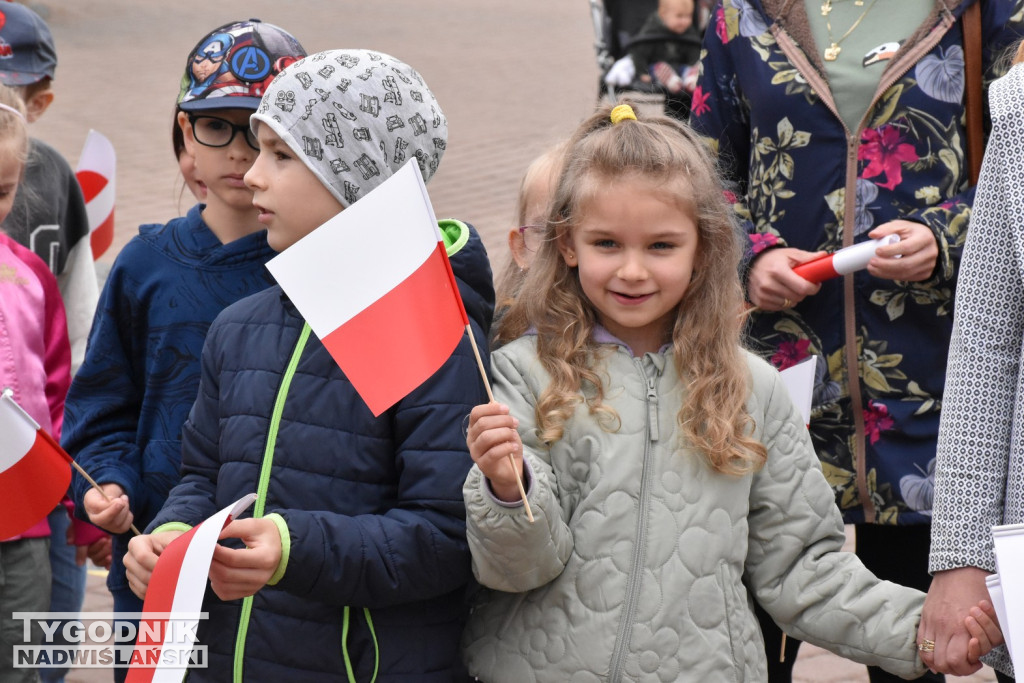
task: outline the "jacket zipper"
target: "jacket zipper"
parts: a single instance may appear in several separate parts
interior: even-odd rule
[[[948,11],[944,11],[940,16],[940,25],[905,53],[894,68],[887,69],[859,123],[855,133],[851,133],[845,122],[839,115],[827,82],[810,63],[805,54],[777,24],[773,24],[772,31],[781,50],[846,130],[847,146],[843,225],[843,247],[853,245],[853,228],[856,218],[856,194],[859,135],[867,121],[869,115],[882,95],[938,44],[956,21]],[[863,402],[860,384],[860,358],[858,353],[855,305],[854,276],[843,276],[844,318],[844,358],[846,367],[847,383],[855,429],[853,437],[853,460],[858,499],[863,509],[865,523],[875,523],[877,512],[868,490]]]
[[[310,324],[304,323],[278,390],[271,419],[258,483],[257,496],[253,514],[254,518],[262,517],[264,513],[277,435],[288,392],[300,358],[311,332]],[[233,661],[233,680],[237,683],[242,683],[245,647],[247,635],[247,630],[252,611],[253,595],[243,599],[236,640]]]
[[[642,364],[642,359],[633,359],[646,385],[647,428],[648,438],[645,442],[640,489],[638,500],[638,509],[634,548],[631,569],[627,580],[626,593],[622,616],[612,656],[609,681],[615,683],[621,680],[636,611],[645,553],[647,529],[648,511],[647,499],[649,494],[651,471],[650,463],[651,443],[658,440],[658,421],[657,417],[658,399],[655,387],[655,378],[647,376]]]

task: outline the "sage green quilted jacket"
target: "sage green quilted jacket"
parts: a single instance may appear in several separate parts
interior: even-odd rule
[[[768,447],[767,466],[749,476],[729,476],[713,473],[700,455],[682,443],[676,419],[683,390],[671,354],[648,354],[635,359],[625,347],[613,344],[601,346],[607,402],[622,419],[617,431],[602,431],[582,406],[568,422],[562,439],[546,447],[535,432],[534,405],[548,378],[536,358],[535,337],[527,336],[500,349],[492,355],[495,395],[518,418],[530,473],[528,498],[537,521],[531,526],[521,506],[504,506],[492,496],[480,471],[474,467],[463,487],[474,573],[484,588],[476,599],[462,645],[470,672],[486,683],[625,681],[765,681],[765,652],[751,605],[755,598],[792,635],[859,662],[878,665],[906,678],[923,674],[914,643],[924,597],[920,592],[875,579],[852,553],[842,552],[845,528],[805,428],[775,370],[752,355],[746,355],[753,382],[748,408],[756,422],[755,433]]]

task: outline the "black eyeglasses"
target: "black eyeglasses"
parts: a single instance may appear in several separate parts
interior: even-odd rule
[[[259,143],[248,122],[244,124],[236,124],[222,118],[206,115],[187,114],[189,119],[195,140],[205,146],[219,148],[229,146],[237,133],[242,133],[247,144],[254,150],[259,150]]]

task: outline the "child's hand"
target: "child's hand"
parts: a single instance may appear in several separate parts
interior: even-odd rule
[[[245,545],[245,549],[234,549],[219,545],[215,548],[210,570],[211,587],[222,600],[233,600],[253,595],[269,581],[279,566],[282,556],[281,538],[277,525],[268,518],[234,520],[221,533],[220,538],[239,538]]]
[[[112,559],[112,543],[110,535],[104,535],[103,537],[86,546],[76,546],[76,566],[83,566],[88,558],[98,567],[109,569]]]
[[[989,652],[992,648],[1002,644],[1004,640],[993,605],[988,600],[983,600],[970,609],[970,614],[965,619],[964,623],[971,637],[968,646],[968,659],[970,663],[975,663],[983,656]]]
[[[91,523],[111,533],[123,533],[129,530],[133,521],[133,515],[130,509],[128,497],[120,485],[112,483],[101,484],[102,493],[94,487],[87,491],[83,500],[85,510]]]
[[[175,539],[185,532],[174,530],[157,533],[137,536],[129,540],[128,551],[123,559],[130,588],[141,599],[145,598],[151,576],[159,557],[165,548]]]
[[[501,500],[508,502],[521,500],[517,479],[521,479],[523,471],[522,450],[522,443],[517,430],[518,420],[509,414],[509,407],[495,402],[477,406],[471,411],[469,427],[467,431],[467,443],[473,460],[490,482],[495,495]],[[513,456],[515,463],[515,470],[509,465],[509,453]]]

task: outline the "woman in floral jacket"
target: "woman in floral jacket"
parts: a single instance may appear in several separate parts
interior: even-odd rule
[[[735,209],[750,235],[747,294],[753,306],[748,337],[753,348],[782,370],[810,355],[818,356],[810,433],[846,521],[857,525],[857,553],[878,576],[927,590],[927,560],[935,452],[958,265],[974,195],[967,178],[964,115],[964,54],[960,15],[973,0],[864,0],[722,0],[716,5],[704,41],[700,80],[693,96],[691,123],[717,151],[725,175],[736,183]],[[814,286],[793,273],[792,267],[826,252],[889,234],[899,234],[901,242],[881,249],[866,270]],[[992,78],[997,57],[1024,32],[1024,0],[980,0],[986,77]]]

